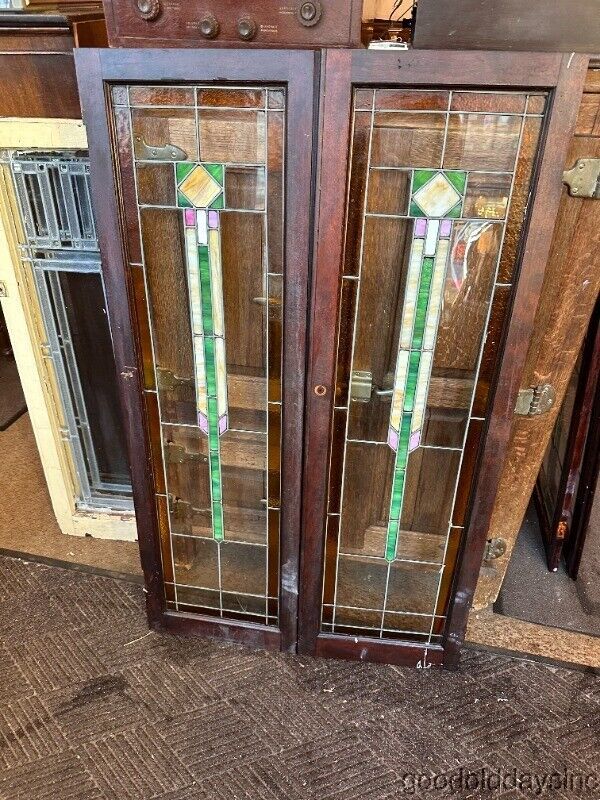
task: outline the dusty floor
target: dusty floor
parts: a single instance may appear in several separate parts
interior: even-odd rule
[[[600,676],[466,650],[459,672],[425,671],[252,652],[240,647],[146,632],[142,588],[132,583],[0,557],[0,799],[5,800],[149,800],[156,797],[166,800],[376,800],[401,796],[511,799],[526,796],[600,798]],[[528,791],[533,780],[574,788]],[[507,789],[481,788],[482,775],[494,788],[499,770]],[[525,780],[523,793],[512,788],[515,778]],[[590,791],[578,789],[578,781],[587,781]]]
[[[65,535],[60,531],[53,512],[32,428],[28,414],[24,414],[5,431],[0,431],[0,487],[10,487],[9,491],[3,491],[0,506],[0,551],[25,553],[33,557],[55,561],[79,564],[84,568],[125,574],[134,580],[143,581],[139,557],[139,548],[137,542],[111,541],[94,538]]]
[[[545,625],[593,635],[600,636],[600,514],[591,520],[578,579],[574,582],[568,575],[563,561],[555,573],[548,571],[542,537],[536,512],[532,503],[524,519],[495,610],[507,616]],[[600,638],[597,645],[600,650]]]

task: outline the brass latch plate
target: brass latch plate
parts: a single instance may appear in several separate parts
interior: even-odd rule
[[[568,186],[570,195],[575,197],[592,198],[600,199],[600,158],[587,158],[578,160],[572,169],[568,170],[563,173],[563,182]]]

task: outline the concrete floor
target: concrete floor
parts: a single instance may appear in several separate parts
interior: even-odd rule
[[[528,510],[515,547],[495,610],[507,616],[544,625],[600,636],[600,528],[596,525],[600,520],[592,520],[585,545],[579,577],[575,582],[568,576],[563,562],[556,573],[548,571],[537,515],[532,503]]]
[[[0,799],[11,800],[382,800],[400,797],[517,798],[547,796],[559,798],[600,798],[600,676],[467,650],[458,671],[421,670],[264,653],[198,638],[183,638],[147,632],[142,589],[132,583],[0,557]],[[505,788],[495,791],[499,773]],[[515,780],[523,780],[522,790],[513,789]]]

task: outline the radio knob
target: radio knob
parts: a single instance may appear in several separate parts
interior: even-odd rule
[[[216,18],[210,14],[206,14],[200,21],[200,31],[203,37],[209,39],[214,39],[219,33],[220,27]]]
[[[161,7],[160,0],[137,0],[136,5],[141,17],[145,20],[151,21],[157,18],[161,11]]]
[[[247,17],[241,17],[237,23],[237,27],[239,38],[245,41],[250,41],[255,38],[257,31],[257,25],[254,19]]]
[[[302,25],[306,27],[311,27],[317,24],[321,18],[322,14],[322,6],[319,0],[305,0],[299,7],[297,13],[297,18]]]

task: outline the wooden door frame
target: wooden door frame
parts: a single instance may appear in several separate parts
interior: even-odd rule
[[[568,434],[562,469],[555,499],[556,503],[554,509],[547,509],[541,479],[538,475],[533,494],[546,553],[548,569],[554,572],[558,569],[564,550],[571,578],[576,579],[585,537],[585,532],[594,495],[595,478],[594,473],[599,425],[596,414],[600,361],[600,300],[594,310],[582,350],[580,368],[571,416],[564,421],[568,427]]]
[[[562,188],[562,173],[580,102],[588,60],[587,56],[553,54],[413,51],[398,53],[375,51],[326,51],[321,82],[323,87],[320,146],[317,175],[327,176],[326,190],[317,195],[317,229],[314,253],[306,405],[306,422],[299,650],[320,655],[425,666],[434,664],[457,665],[484,550],[491,513],[509,441],[512,420],[529,340],[531,335]],[[472,489],[442,646],[319,633],[321,600],[327,477],[335,365],[335,324],[321,325],[322,320],[337,320],[339,309],[339,284],[342,266],[352,94],[353,86],[509,89],[538,89],[550,92],[550,102],[540,143],[538,167],[532,181],[533,201],[523,228],[512,301],[504,331],[501,362],[496,375],[486,429],[479,450],[475,474],[486,477]]]
[[[105,278],[109,315],[113,332],[120,396],[127,432],[142,565],[147,589],[146,602],[150,626],[184,632],[194,632],[272,649],[296,650],[303,418],[308,276],[311,233],[310,216],[314,92],[318,54],[310,51],[158,50],[112,50],[88,49],[75,51],[78,80],[89,145],[92,190]],[[140,347],[135,332],[133,296],[127,265],[127,240],[120,214],[120,190],[111,128],[109,94],[111,83],[272,83],[287,87],[286,132],[284,330],[283,357],[284,363],[282,417],[280,585],[280,624],[278,628],[169,610],[165,608],[151,451],[142,392]]]

